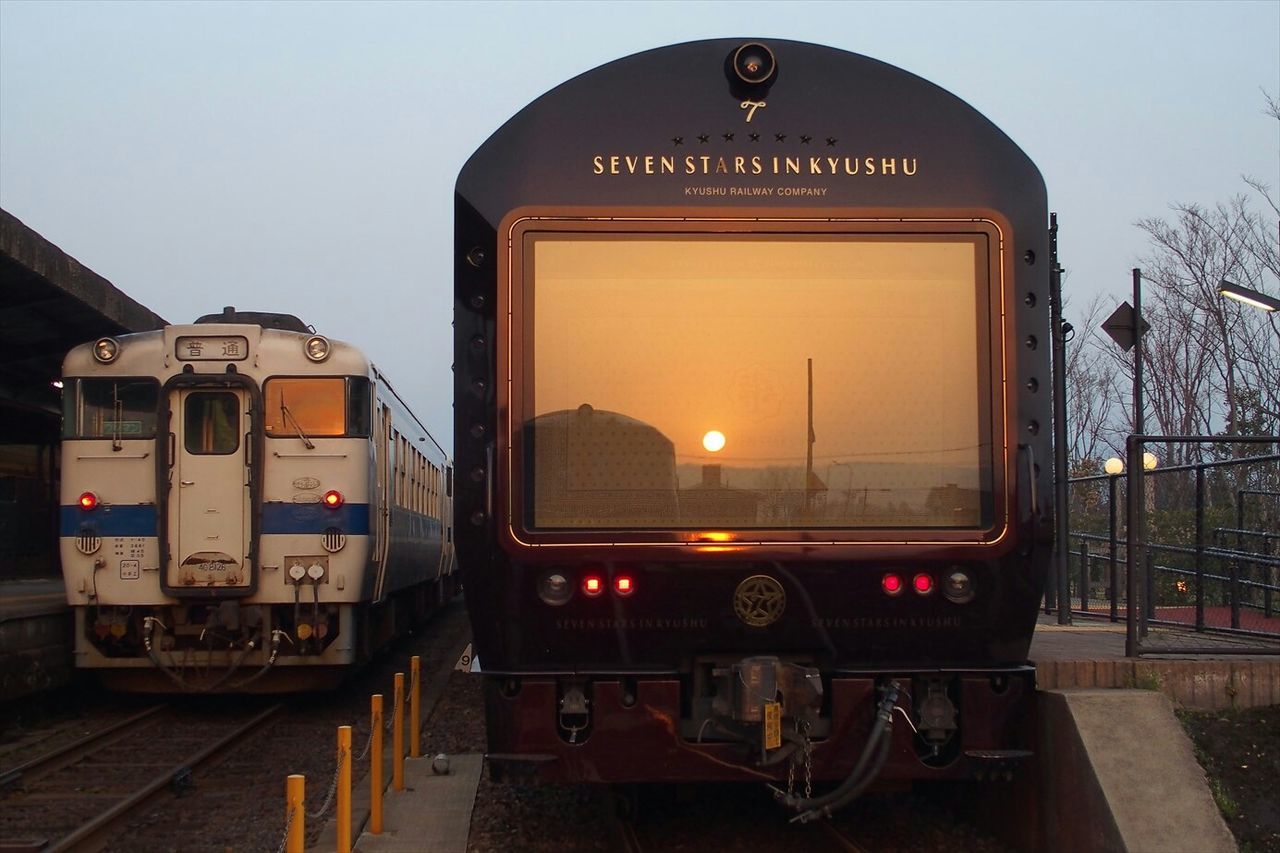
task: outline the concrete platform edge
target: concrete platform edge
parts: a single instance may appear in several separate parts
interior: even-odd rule
[[[1160,692],[1181,707],[1191,710],[1210,711],[1232,708],[1249,708],[1280,704],[1280,660],[1245,659],[1232,661],[1216,660],[1101,659],[1069,660],[1036,660],[1038,689],[1098,688],[1137,689]]]
[[[1038,697],[1039,733],[1038,755],[1047,757],[1039,763],[1043,849],[1050,851],[1143,851],[1215,853],[1237,850],[1235,842],[1218,811],[1189,740],[1174,715],[1171,699],[1156,691],[1076,688],[1041,691]]]

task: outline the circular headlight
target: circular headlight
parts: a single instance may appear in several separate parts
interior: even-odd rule
[[[96,360],[105,364],[114,361],[118,355],[119,351],[119,345],[118,341],[110,337],[104,337],[99,339],[94,343],[93,350],[93,354]]]
[[[758,85],[768,82],[773,76],[776,69],[776,61],[772,52],[767,46],[759,43],[746,43],[739,47],[732,56],[730,64],[733,72],[739,80],[749,85]]]
[[[568,602],[572,596],[573,587],[566,576],[559,572],[552,572],[543,576],[538,583],[538,594],[541,600],[550,605],[559,606]]]
[[[951,572],[947,577],[944,584],[944,594],[948,599],[957,603],[967,603],[974,598],[973,582],[968,573],[958,569]]]
[[[325,337],[318,335],[314,335],[305,342],[304,348],[307,358],[315,362],[321,362],[328,358],[330,354],[330,343]]]

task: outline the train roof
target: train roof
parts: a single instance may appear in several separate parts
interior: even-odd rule
[[[195,320],[195,324],[240,324],[255,325],[263,328],[281,330],[306,334],[315,332],[314,328],[294,315],[274,312],[240,311],[231,306],[226,306],[221,313],[202,315]]]
[[[988,118],[958,96],[915,74],[869,57],[826,46],[789,40],[738,38],[688,42],[637,53],[594,68],[550,90],[519,111],[478,148],[460,172],[455,191],[469,209],[493,226],[521,206],[572,208],[622,200],[631,208],[693,209],[758,200],[771,209],[838,208],[863,211],[987,209],[1045,224],[1046,193],[1043,178],[1030,158]],[[760,42],[776,56],[776,75],[766,83],[744,92],[726,66],[737,49]]]

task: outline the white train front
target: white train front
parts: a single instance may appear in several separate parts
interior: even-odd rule
[[[69,604],[76,610],[76,667],[97,671],[110,688],[142,691],[285,691],[331,688],[381,646],[419,621],[453,592],[452,469],[446,454],[357,347],[322,337],[291,315],[226,310],[189,324],[98,341],[72,349],[63,364],[64,406],[60,519],[61,557]]]

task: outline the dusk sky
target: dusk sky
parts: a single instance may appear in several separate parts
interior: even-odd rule
[[[182,323],[225,306],[296,313],[323,333],[364,347],[446,447],[451,446],[452,195],[458,171],[474,149],[527,102],[577,74],[632,53],[680,41],[727,37],[783,38],[817,42],[874,57],[924,77],[973,104],[1025,150],[1045,175],[1051,209],[1059,213],[1069,317],[1097,294],[1128,298],[1131,268],[1150,250],[1136,219],[1167,215],[1175,201],[1212,205],[1250,191],[1240,176],[1259,178],[1280,195],[1280,123],[1265,114],[1265,92],[1280,97],[1280,2],[998,3],[348,3],[0,2],[0,206],[165,319]]]

